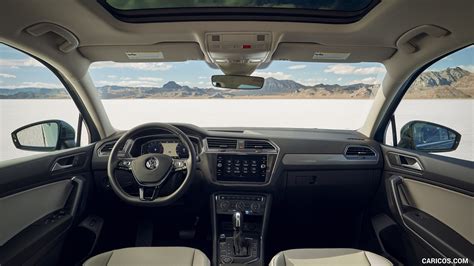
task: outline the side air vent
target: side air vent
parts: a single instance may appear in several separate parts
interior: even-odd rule
[[[346,150],[344,154],[348,159],[372,159],[376,157],[376,155],[375,151],[371,148],[367,146],[347,146]]]
[[[276,150],[275,148],[270,142],[261,140],[246,140],[244,146],[245,149],[264,150]]]
[[[208,148],[213,149],[236,149],[237,147],[237,140],[235,139],[231,139],[211,138],[207,138],[207,142]]]
[[[98,150],[99,157],[100,156],[106,156],[110,155],[111,152],[116,142],[117,141],[112,141],[114,142],[108,142],[102,145]],[[120,151],[123,151],[123,145],[120,149]]]

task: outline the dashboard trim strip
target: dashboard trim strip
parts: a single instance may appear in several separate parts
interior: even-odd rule
[[[378,156],[370,159],[349,159],[344,156],[344,154],[286,154],[282,160],[283,164],[289,166],[314,165],[369,165],[367,164],[373,165],[377,164],[379,160]]]

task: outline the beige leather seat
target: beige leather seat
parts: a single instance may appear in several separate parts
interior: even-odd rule
[[[390,261],[383,257],[373,253],[366,251],[354,249],[295,249],[283,251],[274,256],[270,263],[270,266],[289,266],[312,265],[316,266],[321,265],[361,265],[368,266],[372,265],[383,266],[388,266],[393,265]]]
[[[176,266],[209,266],[210,262],[206,255],[199,250],[185,247],[135,247],[133,248],[127,248],[110,251],[95,256],[87,260],[83,265],[86,266],[151,266],[157,265]]]

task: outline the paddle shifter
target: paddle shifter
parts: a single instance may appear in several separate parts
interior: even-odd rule
[[[232,217],[233,229],[233,243],[234,251],[236,256],[248,256],[247,247],[244,246],[242,232],[243,218],[243,214],[240,212],[234,212]]]

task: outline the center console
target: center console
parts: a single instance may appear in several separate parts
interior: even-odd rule
[[[213,265],[264,265],[263,256],[263,250],[265,231],[268,217],[267,215],[271,198],[266,194],[241,194],[217,193],[212,196],[213,214],[213,245],[214,249],[213,256]]]

